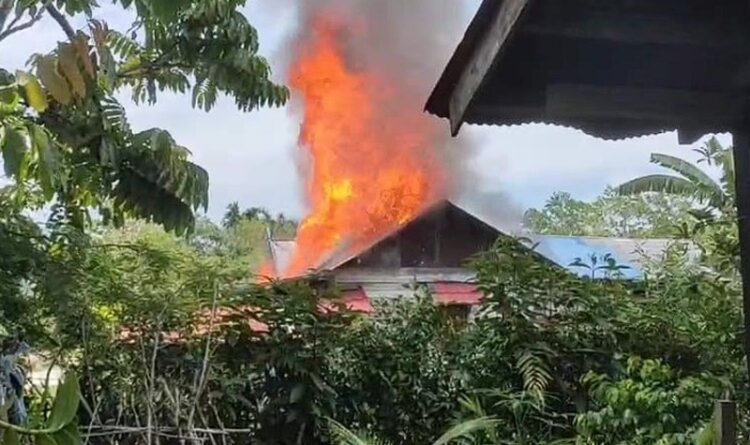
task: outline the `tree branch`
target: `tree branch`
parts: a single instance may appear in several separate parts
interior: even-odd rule
[[[16,13],[16,15],[14,19],[8,24],[8,28],[12,28],[20,21],[23,16],[23,11],[19,12],[21,13]]]
[[[0,30],[3,28],[6,20],[9,15],[13,5],[13,0],[0,0]]]
[[[26,22],[16,26],[13,26],[20,21],[20,16],[18,16],[10,23],[8,28],[4,31],[0,32],[0,41],[15,33],[29,28],[39,21],[43,16],[44,10],[40,10],[37,14],[33,16]]]
[[[44,7],[55,20],[59,25],[65,33],[70,40],[74,39],[76,34],[73,28],[64,16],[53,4],[48,4]]]

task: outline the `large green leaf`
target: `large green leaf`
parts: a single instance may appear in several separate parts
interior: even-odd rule
[[[694,196],[698,191],[694,183],[684,178],[674,176],[657,174],[645,176],[629,181],[619,186],[616,190],[619,195],[631,195],[649,192],[657,192],[687,196]]]
[[[329,433],[335,445],[388,445],[388,442],[383,441],[364,433],[356,433],[348,429],[341,424],[329,418],[328,425]]]
[[[2,131],[2,137],[0,140],[0,146],[2,152],[5,174],[10,177],[12,176],[17,177],[24,158],[28,150],[25,137],[20,132],[10,126],[6,126]]]
[[[499,420],[489,417],[483,417],[463,422],[453,427],[445,433],[432,444],[435,445],[445,445],[459,439],[466,438],[479,431],[488,430],[497,426]]]
[[[63,168],[62,159],[57,147],[50,139],[48,133],[41,127],[35,125],[31,127],[31,139],[39,160],[39,169],[38,174],[46,199],[51,199],[61,182],[63,178],[62,172]]]
[[[2,445],[20,445],[20,441],[18,433],[9,429],[4,430],[0,430],[0,436],[2,439]]]
[[[34,436],[35,444],[36,445],[58,445],[54,438],[50,435],[46,434],[39,434]]]
[[[48,430],[58,431],[70,424],[76,416],[79,404],[80,390],[77,377],[74,373],[68,373],[63,382],[57,389],[50,416],[46,426]]]
[[[699,168],[691,163],[682,159],[669,155],[654,153],[651,157],[651,162],[669,169],[683,176],[693,183],[696,189],[696,197],[702,201],[708,201],[717,206],[723,204],[725,199],[724,192],[721,186],[708,175]]]
[[[53,434],[52,437],[58,445],[80,445],[82,442],[82,438],[78,426],[75,422],[71,422],[66,426],[58,432]]]

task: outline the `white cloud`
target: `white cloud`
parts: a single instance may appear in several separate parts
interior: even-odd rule
[[[508,190],[515,199],[528,206],[540,205],[553,191],[569,191],[583,198],[591,198],[600,192],[608,185],[616,185],[640,175],[664,171],[649,163],[650,154],[656,152],[669,154],[695,161],[700,156],[691,150],[702,144],[702,141],[692,146],[679,146],[675,132],[619,141],[604,141],[572,129],[543,125],[529,125],[520,127],[465,127],[480,143],[474,163],[479,179],[487,188]],[[720,140],[728,145],[732,142],[728,135],[721,135]]]

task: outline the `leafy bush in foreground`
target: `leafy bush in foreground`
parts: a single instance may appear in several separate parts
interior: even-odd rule
[[[57,313],[45,312],[51,321],[47,334],[36,338],[80,374],[83,400],[79,415],[92,444],[108,444],[115,440],[132,444],[207,439],[236,444],[330,444],[328,418],[392,443],[427,444],[453,424],[487,416],[498,420],[490,429],[474,432],[472,444],[540,444],[563,440],[582,443],[685,443],[698,435],[710,419],[712,400],[727,393],[743,395],[740,303],[736,281],[686,263],[684,250],[676,246],[665,259],[648,267],[649,280],[636,286],[618,281],[579,279],[539,261],[533,252],[508,239],[475,260],[480,286],[487,296],[473,323],[457,323],[427,297],[385,305],[372,318],[327,308],[320,301],[335,298],[335,290],[313,283],[280,283],[266,287],[254,286],[242,262],[196,249],[160,231],[145,227],[129,233],[105,234],[101,240],[69,245],[58,255],[68,274],[53,293],[39,289],[41,301],[67,296]]]

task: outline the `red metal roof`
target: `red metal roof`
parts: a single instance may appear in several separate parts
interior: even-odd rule
[[[465,283],[441,282],[433,284],[432,288],[434,297],[438,303],[448,305],[478,305],[483,297],[482,293],[478,290],[475,284]]]
[[[350,311],[370,314],[374,312],[374,308],[371,303],[370,299],[361,287],[355,289],[342,292],[339,300],[336,300],[345,305]],[[331,301],[321,301],[320,306],[325,310],[334,311],[335,307]]]

